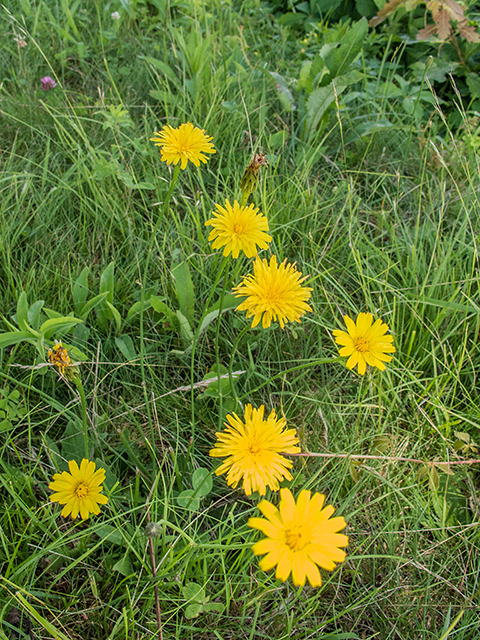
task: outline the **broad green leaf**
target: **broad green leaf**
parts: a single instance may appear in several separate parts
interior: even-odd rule
[[[11,332],[0,334],[0,349],[6,348],[23,341],[28,341],[35,344],[36,340],[34,336],[30,332],[26,331],[11,331]]]
[[[88,292],[88,285],[89,267],[85,267],[81,272],[74,284],[73,289],[73,296],[75,312],[77,315],[81,315],[81,311],[85,304],[87,300]]]
[[[173,326],[179,328],[179,320],[175,312],[169,308],[161,298],[157,296],[151,296],[150,301],[151,305],[156,312],[161,314],[165,316],[167,322],[169,322]]]
[[[140,302],[139,300],[138,302],[134,303],[131,307],[127,313],[127,320],[130,320],[131,317],[138,313],[139,315],[142,304],[141,300]],[[143,303],[143,311],[145,311],[149,308],[151,307],[151,301],[146,299]]]
[[[121,533],[117,528],[107,524],[101,524],[92,528],[93,532],[103,540],[117,545],[121,545],[125,542]]]
[[[54,318],[46,320],[40,327],[40,332],[44,337],[45,339],[49,339],[54,333],[60,329],[66,329],[74,326],[79,323],[83,322],[83,320],[70,316],[66,317]]]
[[[200,504],[200,500],[198,496],[193,497],[195,492],[190,489],[182,492],[180,494],[177,498],[178,504],[182,507],[189,510],[194,511],[198,511]]]
[[[199,329],[199,336],[218,316],[218,310],[220,305],[220,301],[217,301],[209,310],[202,322]],[[241,300],[232,294],[228,294],[224,296],[222,304],[222,314],[226,312],[239,306]]]
[[[348,72],[349,68],[352,63],[361,52],[363,42],[368,30],[368,22],[366,18],[363,18],[354,24],[345,34],[341,40],[339,45],[335,47],[322,48],[320,54],[324,60],[330,72],[329,81]]]
[[[201,612],[203,607],[202,605],[197,603],[193,603],[188,605],[185,610],[185,615],[187,619],[190,619],[198,617],[198,616]]]
[[[28,308],[27,294],[23,290],[18,299],[17,304],[17,308],[16,312],[17,322],[20,330],[24,331],[28,331],[29,327],[27,323],[28,319]]]
[[[28,314],[28,322],[34,330],[38,330],[38,325],[41,311],[44,305],[44,300],[38,300],[29,307]]]
[[[132,564],[129,557],[128,552],[123,558],[116,563],[112,568],[113,571],[117,571],[126,577],[133,574]]]
[[[99,305],[108,296],[108,292],[105,292],[98,295],[91,299],[85,304],[81,310],[80,314],[80,318],[85,321],[90,311]]]
[[[142,59],[153,66],[160,71],[166,76],[177,86],[179,82],[178,75],[172,70],[170,66],[161,60],[148,56],[138,56]]]
[[[330,106],[335,102],[336,96],[338,96],[351,84],[358,82],[362,77],[361,73],[354,71],[355,72],[338,77],[327,86],[315,89],[310,95],[307,102],[306,140],[310,140],[314,137],[318,125]]]
[[[119,312],[107,299],[105,302],[112,314],[114,319],[117,332],[120,332],[122,323],[122,320]]]
[[[187,319],[181,312],[177,310],[176,315],[178,319],[180,328],[180,336],[185,346],[187,346],[191,344],[193,340],[194,336],[190,325]]]
[[[184,586],[182,588],[182,593],[184,598],[188,601],[194,601],[192,600],[203,602],[205,599],[205,591],[204,587],[198,584],[193,582],[189,582]]]
[[[192,476],[192,485],[198,496],[206,496],[212,489],[213,485],[212,474],[208,469],[200,467],[201,468],[196,469]]]
[[[138,358],[132,338],[128,334],[124,334],[119,337],[115,337],[115,342],[117,346],[127,361],[132,361]]]
[[[105,331],[107,330],[109,321],[113,316],[112,312],[106,302],[108,302],[113,305],[114,289],[114,261],[111,261],[101,275],[100,278],[99,294],[107,293],[105,300],[100,303],[97,308],[97,318],[100,328]]]
[[[175,282],[175,288],[181,313],[186,317],[191,327],[193,326],[194,316],[194,306],[195,302],[193,282],[191,277],[189,268],[186,260],[181,260],[181,252],[177,250],[173,252],[172,263],[172,275]]]

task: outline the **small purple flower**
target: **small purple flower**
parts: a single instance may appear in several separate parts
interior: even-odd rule
[[[56,87],[57,85],[56,81],[54,79],[49,76],[44,76],[46,77],[41,78],[40,83],[41,81],[41,89],[45,91],[50,90]]]

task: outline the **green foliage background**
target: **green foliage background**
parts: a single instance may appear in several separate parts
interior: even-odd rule
[[[5,335],[26,324],[44,337],[2,346],[0,413],[0,637],[28,637],[30,627],[45,638],[158,638],[153,585],[158,584],[164,638],[293,638],[472,639],[478,630],[478,465],[469,463],[478,456],[479,284],[478,259],[479,179],[476,93],[462,93],[468,75],[449,79],[443,56],[427,68],[431,47],[396,40],[395,29],[374,34],[361,23],[319,24],[304,33],[274,17],[270,3],[186,0],[93,3],[6,1],[0,51],[1,72],[0,285]],[[215,467],[208,453],[226,411],[236,406],[229,384],[189,389],[191,332],[197,329],[223,258],[209,246],[205,224],[216,202],[239,197],[239,180],[255,149],[261,149],[270,161],[254,200],[269,220],[273,241],[269,250],[310,276],[313,311],[298,324],[247,331],[234,351],[234,343],[247,322],[230,308],[203,330],[195,350],[194,382],[220,370],[244,371],[234,389],[243,402],[275,408],[299,432],[303,450],[327,456],[295,460],[292,490],[322,491],[348,522],[348,561],[324,579],[322,589],[296,588],[260,571],[249,547],[258,537],[245,525],[259,501],[229,489],[221,476],[205,494],[199,479]],[[106,469],[109,505],[87,523],[65,521],[48,501],[51,474],[83,455],[79,399],[49,367],[31,369],[45,361],[43,346],[57,337],[76,349],[87,397],[89,428],[97,463]],[[166,121],[174,126],[189,120],[212,135],[217,152],[203,168],[183,171],[154,241],[145,297],[150,305],[144,315],[146,386],[139,365],[139,303],[146,252],[169,185],[170,171],[149,139]],[[342,325],[342,315],[368,311],[390,324],[397,350],[392,366],[361,378],[338,363],[311,364],[337,355],[331,332]],[[158,578],[153,581],[146,534],[147,512],[161,533],[154,541]],[[49,334],[40,330],[45,321],[76,316],[84,321]],[[251,266],[240,258],[227,276],[227,292]],[[59,85],[50,92],[40,91],[40,77],[53,76]],[[185,307],[186,291],[194,291],[195,308]],[[192,396],[196,439],[192,448]],[[224,283],[219,282],[212,301],[217,301]],[[25,37],[23,49],[13,38]]]

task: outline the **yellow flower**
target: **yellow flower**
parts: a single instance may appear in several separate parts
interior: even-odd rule
[[[257,254],[257,244],[261,249],[266,249],[272,237],[266,233],[269,229],[267,218],[262,214],[256,214],[260,210],[252,204],[248,206],[240,206],[235,199],[233,207],[227,199],[224,207],[216,203],[217,212],[212,212],[215,218],[208,220],[204,225],[213,227],[208,238],[209,241],[214,241],[212,246],[215,250],[224,246],[223,255],[228,256],[231,252],[234,259],[238,258],[240,251],[244,252],[248,259]]]
[[[243,283],[233,289],[237,297],[247,297],[236,309],[240,311],[247,310],[246,318],[253,316],[252,327],[256,326],[262,318],[262,326],[267,329],[273,320],[278,320],[282,330],[288,321],[300,322],[301,316],[307,311],[313,311],[306,301],[310,298],[312,288],[300,285],[308,276],[303,277],[294,265],[284,262],[277,266],[276,256],[272,256],[270,262],[257,258],[254,264],[254,275],[249,274],[243,278]]]
[[[210,142],[213,138],[206,135],[204,130],[197,128],[191,123],[184,123],[176,129],[166,124],[161,132],[154,132],[153,137],[149,139],[154,142],[156,146],[161,146],[161,160],[176,165],[180,162],[182,171],[186,168],[188,161],[192,161],[195,166],[200,166],[200,161],[206,164],[207,158],[204,153],[216,153],[213,144]]]
[[[274,410],[270,414],[266,420],[263,419],[265,408],[263,404],[259,409],[255,409],[248,403],[245,408],[244,423],[235,413],[227,416],[228,424],[224,423],[226,427],[225,431],[216,434],[218,441],[208,455],[214,457],[228,457],[215,472],[217,476],[227,471],[227,483],[235,488],[243,477],[243,488],[247,496],[256,491],[261,495],[265,495],[267,486],[274,491],[279,490],[279,482],[285,478],[291,481],[292,477],[288,470],[292,467],[292,462],[284,457],[282,453],[300,453],[300,448],[295,445],[299,442],[295,429],[284,430],[287,421],[283,417],[278,419]]]
[[[78,368],[72,361],[68,353],[66,348],[62,346],[62,341],[55,341],[53,348],[48,350],[47,354],[49,362],[57,367],[60,373],[69,379],[71,379],[78,375]]]
[[[385,370],[384,362],[389,362],[393,359],[388,353],[395,353],[396,349],[393,345],[393,336],[385,335],[390,327],[378,318],[372,326],[373,315],[369,313],[360,313],[357,318],[356,323],[348,316],[344,316],[347,332],[340,330],[333,331],[336,343],[342,346],[339,350],[339,355],[349,357],[346,366],[351,370],[358,364],[358,373],[363,376],[366,371],[366,365],[374,366],[381,370]]]
[[[98,504],[105,504],[109,501],[106,496],[102,495],[103,486],[100,486],[105,479],[105,471],[102,467],[95,471],[95,462],[83,459],[79,468],[77,462],[72,460],[68,463],[70,473],[65,471],[60,474],[54,474],[53,480],[49,485],[50,489],[56,492],[50,496],[50,501],[65,505],[61,513],[66,518],[69,514],[75,520],[80,512],[81,519],[87,519],[90,513],[97,515],[101,512]]]
[[[344,561],[346,553],[339,548],[348,546],[348,536],[338,533],[347,525],[343,517],[330,518],[335,510],[332,506],[323,507],[325,496],[319,493],[313,495],[307,490],[302,490],[296,503],[290,489],[281,489],[279,509],[265,499],[257,506],[267,519],[255,517],[248,520],[248,525],[261,531],[266,537],[253,545],[252,550],[255,555],[267,554],[259,563],[261,570],[268,571],[277,565],[276,576],[280,581],[286,581],[292,572],[294,586],[304,586],[307,577],[312,587],[320,587],[322,583],[321,576],[317,566],[330,571],[336,568],[336,563]]]

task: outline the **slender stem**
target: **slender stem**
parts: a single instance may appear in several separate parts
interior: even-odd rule
[[[193,339],[191,356],[190,371],[191,397],[191,425],[192,431],[191,440],[187,454],[187,459],[191,448],[192,448],[195,436],[195,417],[194,394],[195,387],[194,382],[194,368],[196,348],[201,327],[206,316],[207,315],[210,303],[223,272],[228,261],[228,257],[224,257],[221,265],[211,289],[209,296],[205,305],[204,311],[198,325]]]
[[[234,380],[232,374],[234,357],[236,353],[237,348],[240,342],[243,337],[249,330],[251,328],[250,325],[246,325],[241,331],[238,335],[233,346],[229,363],[229,367],[228,372],[230,387],[233,393],[236,402],[240,402],[234,385]]]
[[[88,438],[87,410],[86,407],[86,397],[83,385],[80,376],[76,375],[73,379],[80,396],[81,400],[82,423],[83,431],[84,446],[85,456],[88,460],[90,457]]]
[[[159,227],[161,221],[167,213],[170,199],[174,188],[176,184],[180,170],[180,162],[175,167],[174,173],[163,206],[161,214],[159,214],[151,235],[143,273],[140,304],[140,359],[142,383],[143,391],[147,410],[147,414],[151,433],[152,445],[154,441],[154,433],[150,410],[150,405],[148,401],[148,393],[146,384],[145,365],[144,324],[144,312],[145,294],[147,282],[148,269],[152,253],[154,243]]]
[[[247,192],[241,192],[243,193],[241,203],[241,205],[239,206],[243,207],[247,205],[248,197],[249,197],[249,193]]]
[[[223,400],[222,385],[220,367],[219,342],[221,319],[224,298],[227,280],[227,272],[224,277],[222,292],[220,297],[216,330],[215,345],[215,349],[217,373],[218,386],[219,402],[219,412],[218,417],[220,431],[222,428]]]

